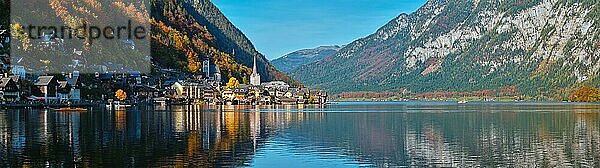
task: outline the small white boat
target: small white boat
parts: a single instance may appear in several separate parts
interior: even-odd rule
[[[467,104],[469,102],[465,100],[462,100],[457,103],[459,104]]]

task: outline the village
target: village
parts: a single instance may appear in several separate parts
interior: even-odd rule
[[[291,87],[283,81],[275,81],[262,83],[240,84],[235,78],[231,78],[227,84],[222,84],[218,70],[210,75],[193,78],[178,79],[178,72],[164,68],[161,73],[173,75],[162,75],[167,80],[157,79],[161,82],[153,83],[156,78],[138,73],[104,74],[96,75],[94,79],[98,92],[104,92],[99,99],[82,99],[82,88],[91,86],[80,81],[81,76],[77,71],[68,74],[51,76],[45,75],[34,77],[16,75],[12,73],[1,75],[0,86],[0,105],[7,107],[23,107],[46,106],[53,107],[76,106],[87,106],[95,104],[110,104],[114,103],[125,104],[164,104],[168,105],[181,104],[237,105],[264,105],[287,104],[325,104],[327,100],[327,93],[323,91],[312,91],[306,88]],[[117,89],[114,94],[101,89],[111,89],[111,87],[101,88],[109,85]],[[117,90],[126,95],[123,99],[117,95]]]
[[[70,71],[57,74],[46,73],[42,70],[34,70],[17,64],[22,57],[5,54],[0,55],[0,107],[82,107],[106,104],[131,105],[152,104],[169,105],[192,104],[227,105],[266,105],[289,104],[325,104],[327,100],[327,93],[323,91],[291,86],[282,81],[272,81],[262,82],[256,67],[256,57],[253,63],[253,70],[248,84],[239,81],[249,81],[234,78],[234,77],[223,81],[219,67],[208,59],[198,60],[202,65],[201,73],[191,74],[153,64],[152,74],[146,74],[128,68],[121,64],[108,62],[102,65],[87,65],[83,51],[76,49],[65,49],[64,45],[60,39],[53,38],[49,35],[44,35],[35,42],[36,46],[51,50],[58,50],[65,53],[64,55],[72,60],[72,64],[68,65]],[[124,47],[135,49],[134,41],[125,40],[121,42]],[[83,68],[87,72],[93,71],[95,73],[79,73]],[[11,40],[6,37],[1,40]]]
[[[10,72],[0,75],[0,105],[6,107],[55,107],[88,106],[96,104],[156,104],[169,105],[182,104],[237,105],[265,105],[288,104],[326,104],[328,94],[324,91],[312,91],[306,88],[293,87],[282,81],[275,81],[260,83],[260,75],[255,71],[251,74],[250,84],[240,84],[236,78],[230,78],[228,83],[223,84],[218,66],[205,60],[202,75],[189,75],[170,69],[159,69],[160,76],[150,76],[134,71],[125,71],[97,74],[93,75],[91,82],[82,82],[83,75],[77,71],[56,75],[39,75],[24,73],[23,66],[11,66]],[[85,99],[81,97],[92,97],[89,93],[103,93],[95,98]],[[86,93],[81,93],[84,88],[91,90]]]

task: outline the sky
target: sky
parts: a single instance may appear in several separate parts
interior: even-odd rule
[[[359,38],[366,37],[402,13],[411,13],[415,11],[427,1],[425,0],[211,0],[225,16],[250,39],[258,51],[262,53],[270,60],[278,58],[284,55],[301,49],[312,48],[324,45],[345,45]]]

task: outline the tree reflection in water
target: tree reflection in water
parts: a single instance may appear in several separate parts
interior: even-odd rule
[[[540,166],[556,167],[571,166],[600,167],[600,112],[598,106],[561,104],[557,105],[503,105],[485,104],[465,106],[442,104],[358,104],[330,105],[323,107],[314,106],[246,107],[223,108],[202,106],[175,106],[165,110],[128,109],[120,111],[95,110],[87,112],[57,112],[50,110],[0,110],[0,163],[3,167],[42,166],[128,167],[233,166],[262,166],[282,164],[280,158],[287,158],[284,163],[297,163],[302,166],[362,165],[371,166],[426,166],[449,167],[494,166],[510,167],[519,166],[531,167]]]

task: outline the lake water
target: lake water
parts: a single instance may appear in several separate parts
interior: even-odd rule
[[[539,103],[473,103],[469,104],[409,102],[403,103],[372,103],[338,103],[322,106],[234,107],[219,108],[202,106],[177,106],[166,109],[150,107],[139,107],[122,111],[107,111],[95,109],[88,112],[57,112],[50,110],[0,110],[0,167],[74,167],[190,167],[404,167],[424,166],[445,167],[473,167],[477,166],[496,167],[600,167],[600,105],[586,104]]]

